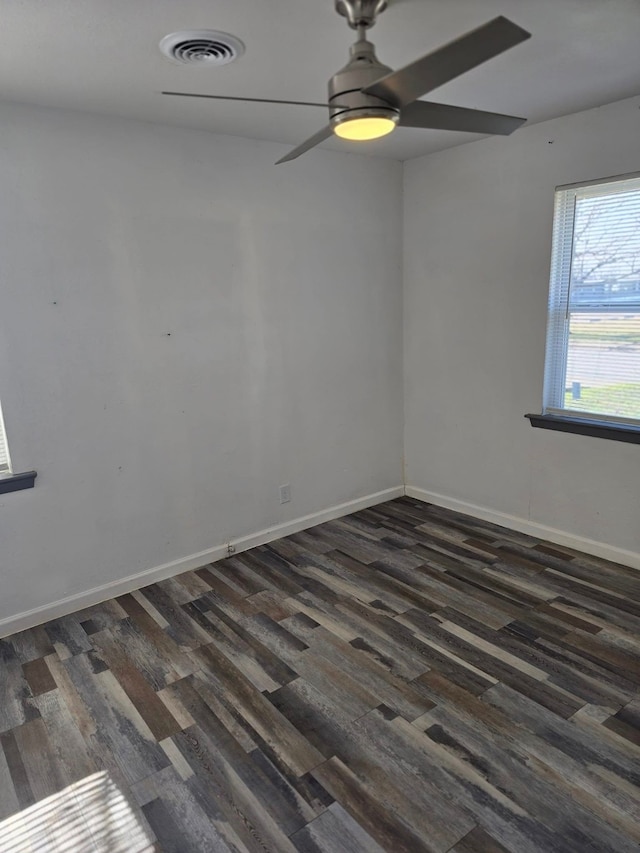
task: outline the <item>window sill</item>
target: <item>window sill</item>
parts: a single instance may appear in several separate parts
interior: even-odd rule
[[[529,419],[532,427],[547,429],[631,443],[640,443],[640,427],[578,418],[553,415],[526,414],[525,417]]]
[[[31,471],[22,473],[14,474],[7,473],[0,476],[0,494],[3,494],[16,491],[33,488],[35,480],[37,476],[37,472]]]

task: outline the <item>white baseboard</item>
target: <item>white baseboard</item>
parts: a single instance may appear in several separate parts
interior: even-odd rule
[[[576,535],[516,516],[469,503],[411,486],[406,486],[405,493],[409,497],[449,509],[544,540],[640,570],[640,554]]]
[[[350,501],[259,531],[212,548],[85,591],[37,608],[0,620],[0,638],[25,630],[121,595],[129,593],[148,585],[201,567],[228,556],[228,544],[238,553],[326,522],[404,495],[449,509],[544,540],[640,570],[640,554],[597,541],[582,537],[516,516],[410,486],[398,486]]]
[[[350,501],[271,527],[181,559],[88,590],[40,607],[0,620],[0,638],[25,630],[141,588],[176,575],[199,568],[228,556],[228,546],[232,544],[235,554],[320,524],[404,495],[404,486],[398,486]]]

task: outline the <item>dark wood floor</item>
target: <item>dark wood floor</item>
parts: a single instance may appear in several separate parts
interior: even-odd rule
[[[320,526],[1,641],[0,646],[0,850],[5,853],[28,851],[260,851],[314,853],[420,853],[636,853],[640,848],[640,573],[431,506],[404,498]]]

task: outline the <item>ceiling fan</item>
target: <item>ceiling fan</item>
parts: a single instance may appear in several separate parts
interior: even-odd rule
[[[388,134],[398,126],[403,127],[508,135],[522,125],[526,119],[419,100],[422,96],[462,74],[529,38],[531,34],[504,17],[499,17],[396,71],[382,64],[376,57],[374,45],[367,40],[367,32],[375,23],[378,15],[387,8],[388,0],[335,0],[336,10],[347,19],[350,27],[357,31],[358,38],[351,48],[350,62],[330,79],[328,104],[321,104],[308,102],[236,97],[166,91],[161,94],[222,100],[315,106],[329,108],[330,123],[277,162],[282,163],[293,160],[334,134],[344,139],[361,141],[378,138]]]

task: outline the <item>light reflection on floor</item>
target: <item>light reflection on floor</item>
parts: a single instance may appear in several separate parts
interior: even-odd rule
[[[98,772],[0,822],[0,852],[5,853],[111,853],[150,853],[155,849],[153,841],[122,793],[106,772]]]

